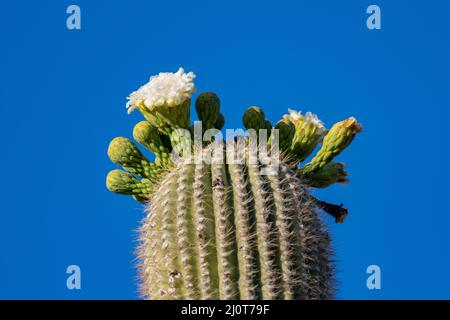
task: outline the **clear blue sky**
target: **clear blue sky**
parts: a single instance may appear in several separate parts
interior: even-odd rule
[[[0,298],[54,298],[69,299],[116,298],[137,299],[134,264],[135,230],[143,216],[140,205],[128,197],[111,194],[105,187],[105,176],[114,166],[105,155],[109,141],[116,136],[130,136],[134,125],[141,118],[137,112],[128,116],[125,109],[126,96],[154,74],[163,71],[175,71],[181,66],[196,73],[198,91],[215,91],[220,95],[228,128],[240,127],[242,111],[250,105],[260,105],[274,123],[289,107],[316,112],[327,125],[353,115],[364,125],[364,131],[339,159],[347,164],[352,183],[316,192],[324,200],[343,203],[351,210],[347,222],[331,226],[339,263],[339,298],[450,298],[450,231],[449,180],[450,61],[449,2],[445,1],[172,1],[3,1],[0,7],[0,132],[2,139],[0,162],[2,179],[0,185]],[[366,28],[366,7],[378,3],[382,12],[382,30],[373,32]],[[380,265],[382,272],[382,290],[370,291],[366,288],[366,267],[372,264]],[[66,27],[66,7],[74,3],[81,7],[82,30],[69,31]],[[66,266],[78,264],[82,271],[82,290],[66,290]]]

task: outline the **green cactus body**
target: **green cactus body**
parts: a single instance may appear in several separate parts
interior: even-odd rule
[[[347,173],[343,171],[343,164],[331,162],[352,140],[361,127],[353,118],[339,123],[326,133],[323,146],[309,164],[297,167],[320,141],[325,129],[316,116],[309,113],[305,116],[293,111],[273,128],[260,108],[252,107],[244,115],[244,124],[247,129],[265,129],[278,137],[268,137],[269,146],[279,141],[279,152],[254,147],[250,137],[239,137],[227,142],[217,139],[210,143],[200,143],[201,149],[189,147],[191,127],[186,118],[189,113],[185,100],[181,101],[178,107],[172,103],[169,111],[163,107],[145,109],[143,113],[148,122],[141,122],[134,128],[134,138],[157,156],[155,162],[148,161],[131,140],[119,137],[113,140],[108,150],[109,158],[128,172],[113,170],[107,176],[107,187],[113,192],[130,195],[145,205],[147,214],[140,227],[138,252],[140,276],[140,290],[144,298],[156,299],[333,299],[335,290],[333,257],[330,238],[320,208],[336,217],[336,222],[342,222],[347,213],[346,209],[315,199],[310,192],[311,187],[323,188],[337,182],[346,182]],[[217,94],[203,93],[197,100],[196,109],[202,122],[209,128],[221,129],[225,121],[220,111],[220,102]],[[141,93],[137,91],[134,108],[141,109],[146,108],[141,98]],[[306,132],[306,126],[312,133],[301,139],[295,138]],[[183,156],[173,156],[187,150]],[[177,129],[186,129],[181,135]],[[182,77],[180,72],[174,75]]]
[[[328,288],[332,277],[331,273],[324,275],[321,271],[323,261],[330,266],[330,255],[329,242],[324,243],[323,238],[326,232],[315,208],[307,196],[307,190],[298,177],[284,164],[278,171],[260,163],[250,164],[246,156],[248,152],[246,141],[243,137],[236,142],[210,144],[209,151],[215,155],[211,164],[202,163],[186,164],[181,160],[167,173],[153,193],[147,205],[148,216],[144,220],[140,233],[139,256],[141,260],[141,291],[146,297],[154,299],[291,299],[333,298],[321,288]],[[242,158],[231,165],[219,161],[215,164],[214,158],[236,152],[244,154]],[[318,243],[326,247],[319,251]]]

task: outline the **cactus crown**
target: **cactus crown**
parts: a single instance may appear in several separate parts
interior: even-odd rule
[[[146,119],[135,126],[133,136],[137,142],[155,154],[155,162],[148,161],[131,140],[121,137],[113,139],[108,150],[109,158],[125,170],[113,170],[108,174],[106,185],[110,191],[131,196],[138,201],[146,204],[148,215],[144,220],[140,232],[140,246],[137,251],[141,261],[141,291],[145,297],[154,298],[289,299],[332,299],[334,289],[330,242],[329,236],[317,211],[321,208],[334,216],[337,222],[342,222],[347,212],[344,208],[318,200],[308,193],[309,187],[324,188],[336,183],[348,183],[344,164],[333,161],[352,141],[362,127],[353,117],[337,123],[328,130],[316,116],[309,112],[304,115],[292,110],[273,126],[259,107],[251,107],[243,114],[243,123],[248,132],[256,132],[256,140],[251,139],[251,134],[223,142],[217,134],[224,126],[225,119],[220,110],[220,98],[214,93],[201,93],[196,99],[195,108],[202,127],[198,130],[190,124],[190,103],[195,75],[181,69],[176,73],[161,73],[129,97],[128,110],[138,109]],[[198,133],[202,136],[209,130],[213,130],[210,141],[195,140]],[[304,163],[319,144],[323,144],[309,162]],[[253,148],[253,141],[257,141],[257,148]],[[193,160],[200,154],[200,161]]]

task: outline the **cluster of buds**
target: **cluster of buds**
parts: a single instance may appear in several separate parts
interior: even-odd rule
[[[164,171],[173,164],[172,154],[189,154],[196,150],[192,146],[193,127],[190,123],[190,111],[191,95],[196,90],[193,81],[196,75],[192,72],[186,73],[181,67],[176,73],[161,73],[150,78],[149,82],[130,94],[127,105],[128,112],[138,109],[146,120],[138,123],[134,128],[133,136],[136,141],[155,154],[155,162],[148,161],[130,139],[119,137],[111,142],[108,153],[112,161],[122,166],[127,172],[112,171],[107,183],[108,187],[115,192],[134,195],[143,200],[143,190],[149,190],[153,182],[158,180]],[[347,174],[342,163],[333,161],[352,141],[357,133],[363,128],[353,117],[334,124],[330,130],[326,129],[322,121],[314,114],[310,112],[302,113],[291,109],[273,127],[261,108],[254,106],[246,110],[243,116],[243,123],[248,132],[256,132],[258,144],[263,142],[272,147],[276,145],[282,156],[282,161],[288,165],[311,187],[324,188],[334,183],[347,183]],[[202,125],[202,135],[209,129],[221,130],[226,120],[220,110],[220,98],[215,94],[208,91],[197,96],[195,108]],[[321,148],[308,164],[304,162],[322,142]],[[261,135],[261,130],[265,130],[265,134]],[[265,141],[260,141],[261,137],[265,137]],[[136,179],[140,177],[142,181]]]
[[[134,126],[133,139],[155,155],[154,161],[149,161],[132,141],[121,136],[111,140],[108,151],[109,158],[124,170],[114,169],[107,175],[106,184],[110,191],[131,196],[146,206],[147,215],[139,229],[138,259],[142,293],[144,297],[154,299],[244,299],[248,300],[271,299],[332,299],[334,292],[334,268],[330,237],[318,213],[318,208],[334,217],[336,222],[343,222],[348,213],[345,207],[316,199],[308,187],[324,188],[336,183],[347,183],[347,175],[343,164],[333,161],[352,141],[362,127],[353,117],[337,123],[328,131],[316,115],[292,110],[273,126],[261,108],[254,106],[247,109],[243,116],[243,123],[247,131],[226,129],[226,144],[220,131],[225,123],[218,95],[208,92],[200,94],[194,104],[200,122],[190,123],[190,107],[195,75],[180,68],[177,72],[159,74],[128,97],[128,112],[138,109],[145,119]],[[318,152],[307,161],[317,147]]]

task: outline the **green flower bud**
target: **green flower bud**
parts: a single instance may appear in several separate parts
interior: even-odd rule
[[[316,172],[310,176],[305,177],[306,182],[309,186],[317,188],[325,188],[335,183],[339,183],[343,184],[348,183],[347,177],[348,173],[344,170],[345,164],[338,162],[330,162],[321,169]]]
[[[145,178],[146,177],[153,180],[157,178],[157,176],[161,170],[160,166],[154,163],[149,162],[145,157],[139,150],[132,141],[126,138],[121,137],[117,137],[111,141],[108,150],[108,155],[112,162],[122,166],[126,170],[130,173],[137,176]]]
[[[315,115],[308,111],[304,116],[299,112],[289,109],[289,115],[285,115],[284,118],[294,124],[295,128],[295,132],[290,149],[290,153],[293,161],[296,164],[305,160],[314,150],[320,141],[321,141],[326,130],[322,122]]]
[[[156,128],[151,125],[148,121],[142,121],[135,125],[133,132],[133,136],[135,140],[148,149],[153,152],[156,156],[156,163],[160,163],[164,165],[170,162],[170,152],[168,148],[163,144],[160,134]]]
[[[142,197],[149,195],[151,191],[150,185],[148,180],[144,179],[141,181],[139,181],[131,175],[131,174],[118,169],[109,172],[107,176],[106,183],[107,188],[112,192],[121,194],[130,195],[136,195]]]
[[[200,121],[202,121],[203,131],[206,131],[207,129],[214,128],[217,121],[220,116],[220,102],[219,98],[215,93],[209,92],[205,92],[200,94],[197,98],[195,105],[196,111],[198,115]]]
[[[223,114],[220,114],[216,121],[215,125],[213,126],[217,129],[220,130],[224,127],[225,121],[225,116],[224,118]]]
[[[268,136],[272,127],[271,123],[267,120],[263,111],[261,108],[254,106],[249,108],[245,111],[243,118],[243,123],[247,130],[248,129],[253,129],[257,131],[257,132],[261,129],[265,129],[269,131]]]
[[[362,126],[358,123],[355,118],[352,117],[335,124],[329,131],[325,137],[321,148],[311,161],[303,167],[302,171],[306,174],[310,176],[324,167],[345,149],[349,145],[350,145],[357,133],[358,133],[362,130]]]
[[[278,130],[279,144],[279,149],[287,156],[290,150],[290,149],[295,132],[295,127],[293,123],[288,120],[284,119],[280,119],[273,129],[274,130]],[[269,143],[272,144],[274,143],[274,132],[272,132],[272,134],[269,140]]]

